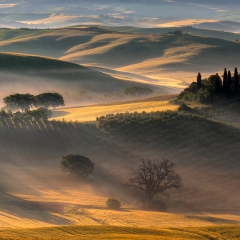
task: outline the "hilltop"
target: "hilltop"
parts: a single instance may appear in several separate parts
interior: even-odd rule
[[[176,30],[172,28],[162,29],[116,28],[80,26],[76,27],[57,29],[41,30],[31,29],[4,29],[0,30],[0,51],[9,52],[20,52],[26,54],[34,54],[58,59],[88,66],[101,67],[104,69],[117,70],[119,76],[123,77],[130,73],[149,78],[147,82],[155,81],[155,84],[170,87],[184,88],[189,83],[195,80],[196,73],[200,71],[207,77],[213,72],[220,72],[225,67],[230,67],[238,64],[238,53],[240,49],[240,44],[234,40],[239,36],[235,34],[214,31],[202,30],[197,30],[193,28],[183,28],[183,35],[176,36],[167,32]]]
[[[214,29],[214,27],[225,23],[225,29],[230,26],[233,22],[227,21],[226,22],[220,21],[222,22],[207,23],[203,23],[196,25],[200,28],[197,28],[192,26],[170,27],[164,27],[146,28],[127,26],[97,26],[100,28],[113,31],[124,32],[128,33],[155,34],[166,34],[169,32],[180,31],[184,34],[186,34],[204,37],[211,37],[234,42],[238,39],[240,38],[240,34],[221,30],[219,29]],[[212,25],[213,29],[208,29],[203,27],[206,25]]]

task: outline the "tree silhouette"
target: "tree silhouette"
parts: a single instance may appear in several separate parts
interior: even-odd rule
[[[197,89],[198,91],[201,87],[202,86],[201,81],[201,75],[199,71],[197,78]]]
[[[74,177],[87,177],[93,171],[94,165],[89,158],[83,156],[76,154],[78,155],[76,155],[71,154],[63,157],[60,164],[62,171],[71,175]]]
[[[164,192],[169,189],[179,189],[182,185],[181,179],[179,175],[175,172],[174,167],[174,163],[164,158],[162,161],[155,162],[149,159],[141,161],[142,163],[136,170],[132,169],[129,174],[129,178],[126,186],[130,187],[138,193],[144,206],[145,207],[150,208],[154,197],[155,196]]]
[[[63,97],[58,93],[43,93],[36,96],[35,97],[35,106],[38,107],[43,107],[47,109],[49,109],[49,107],[53,107],[54,109],[59,106],[63,106],[65,105]]]
[[[216,75],[211,75],[209,78],[209,80],[211,83],[213,85],[215,94],[219,95],[220,93],[221,95],[222,89],[222,81],[219,75],[218,74],[217,72]]]
[[[237,68],[235,68],[234,75],[234,91],[237,96],[238,93],[238,89],[239,91],[238,86],[238,72]]]
[[[223,78],[223,90],[226,94],[227,90],[227,85],[228,77],[227,70],[225,67]]]
[[[8,96],[4,98],[3,97],[3,101],[6,105],[6,108],[8,108],[12,110],[13,111],[21,110],[22,112],[27,109],[27,110],[31,108],[35,103],[34,95],[28,93],[26,94],[16,94]]]
[[[228,73],[227,82],[227,96],[229,96],[230,90],[230,89],[232,82],[231,72],[229,69]]]

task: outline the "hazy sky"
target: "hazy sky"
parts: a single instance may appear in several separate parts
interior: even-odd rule
[[[0,4],[0,27],[57,27],[70,25],[87,24],[93,24],[97,23],[111,25],[131,25],[152,27],[152,26],[169,21],[188,19],[210,19],[221,20],[240,21],[240,0],[230,0],[226,1],[220,0],[136,0],[99,0],[67,0],[2,0]]]

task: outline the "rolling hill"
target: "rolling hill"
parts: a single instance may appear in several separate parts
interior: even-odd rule
[[[83,90],[96,96],[104,92],[117,91],[122,91],[125,87],[134,86],[132,85],[146,86],[160,90],[160,87],[142,83],[136,83],[128,79],[129,80],[119,77],[115,77],[108,74],[105,74],[87,67],[71,63],[50,58],[28,55],[12,53],[0,53],[0,70],[1,96],[15,92],[27,93],[25,92],[36,93],[50,90],[62,92],[63,91],[67,91]]]
[[[239,224],[239,194],[238,190],[239,174],[239,128],[212,121],[205,118],[176,112],[160,112],[108,115],[98,119],[96,123],[87,123],[52,121],[47,122],[23,120],[0,120],[0,159],[1,163],[0,174],[0,222],[3,228],[34,227],[46,227],[60,225],[105,225],[155,227],[185,227],[233,224]],[[184,187],[181,192],[174,192],[161,198],[169,207],[169,213],[141,211],[139,202],[121,185],[126,181],[127,173],[131,167],[136,168],[143,158],[160,160],[163,156],[177,163],[177,170],[183,179]],[[77,180],[62,174],[59,168],[59,162],[62,157],[70,153],[83,155],[88,157],[94,162],[95,168],[93,174],[85,181]],[[124,204],[122,212],[109,210],[105,207],[105,199],[111,196],[119,198]]]
[[[203,28],[205,27],[198,28],[190,26],[174,27],[162,27],[150,28],[146,28],[127,26],[97,26],[100,28],[113,31],[130,33],[139,34],[166,34],[169,32],[180,31],[184,34],[186,34],[204,37],[211,37],[229,41],[235,41],[240,38],[240,34],[238,33],[234,33],[226,31],[228,30],[222,31],[224,30],[209,29]],[[217,22],[215,23],[204,23],[196,25],[198,26],[204,26],[204,24],[211,24],[214,26],[220,25],[224,23],[225,22]],[[229,20],[226,24],[225,28],[226,30],[229,25],[230,28],[231,23]],[[238,24],[237,21],[236,24]]]
[[[95,122],[96,118],[108,114],[122,113],[129,112],[129,113],[146,111],[147,112],[156,111],[177,110],[178,106],[170,104],[169,101],[175,99],[176,95],[162,95],[164,96],[157,97],[145,98],[138,100],[133,101],[133,100],[121,102],[117,102],[109,104],[103,104],[85,106],[79,107],[63,108],[53,111],[52,119],[57,120],[62,120],[63,118],[67,121],[90,122]]]
[[[55,112],[55,120],[43,122],[23,119],[13,120],[5,118],[0,120],[0,195],[0,227],[7,229],[0,232],[0,237],[25,236],[32,235],[32,230],[13,231],[8,228],[37,228],[38,237],[50,237],[59,231],[64,233],[63,237],[77,234],[85,228],[62,227],[48,229],[49,235],[45,234],[41,227],[67,225],[94,225],[99,225],[166,228],[176,227],[163,233],[171,238],[181,233],[184,238],[225,237],[226,233],[218,234],[220,228],[202,228],[210,225],[217,226],[240,223],[238,183],[240,179],[239,170],[239,152],[240,131],[238,127],[225,124],[207,118],[175,111],[155,112],[159,110],[175,110],[176,106],[167,103],[166,99],[151,98],[130,102],[61,109]],[[2,94],[15,91],[35,93],[50,90],[60,91],[82,89],[97,95],[107,91],[119,91],[134,84],[153,88],[157,91],[166,90],[166,86],[183,88],[185,83],[191,81],[198,71],[202,71],[206,74],[214,73],[224,67],[234,67],[238,62],[239,44],[221,39],[189,35],[124,33],[93,27],[83,27],[78,29],[34,30],[1,30],[10,33],[1,35],[0,50],[9,51],[0,54],[0,79]],[[174,161],[185,186],[181,192],[174,192],[160,197],[169,207],[169,213],[141,211],[139,202],[121,184],[125,182],[129,168],[138,166],[143,158],[158,160],[164,157]],[[80,181],[60,173],[59,160],[67,154],[79,154],[89,157],[95,164],[94,173],[85,181]],[[105,200],[111,196],[119,198],[124,204],[122,211],[113,211],[105,208]],[[122,231],[134,231],[139,236],[142,230],[138,229],[115,228],[112,232],[109,238]],[[152,231],[152,237],[157,236],[160,232]],[[190,232],[189,227],[203,227],[194,230]],[[97,117],[97,122],[85,123],[93,120]],[[44,57],[33,55],[42,53]],[[64,116],[68,121],[60,121]],[[238,228],[230,229],[239,232]],[[135,233],[130,236],[135,239]],[[215,66],[210,67],[214,61]]]
[[[161,29],[119,28],[105,28],[80,26],[69,28],[44,30],[26,29],[21,30],[5,29],[0,30],[0,36],[2,36],[0,43],[0,51],[11,52],[20,52],[26,54],[33,54],[55,58],[88,66],[100,67],[124,72],[121,76],[125,73],[130,73],[149,78],[149,84],[153,79],[159,85],[171,87],[184,88],[186,84],[195,80],[196,74],[200,71],[204,78],[217,72],[221,73],[225,67],[232,69],[238,66],[238,52],[240,48],[240,44],[234,41],[239,35],[235,34],[213,31],[201,30],[197,30],[193,28],[184,28],[183,35],[179,36],[164,33],[175,30],[173,28]]]

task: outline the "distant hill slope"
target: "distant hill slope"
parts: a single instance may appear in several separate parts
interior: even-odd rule
[[[204,78],[217,72],[221,73],[225,67],[232,69],[238,66],[240,47],[240,43],[234,42],[239,35],[230,33],[204,30],[200,30],[192,28],[182,28],[184,35],[178,36],[165,33],[176,30],[176,28],[148,29],[125,27],[120,28],[116,27],[96,27],[81,26],[69,28],[44,30],[12,30],[10,29],[0,30],[0,51],[25,53],[57,58],[66,61],[128,72],[151,78],[158,81],[158,85],[171,86],[177,86],[182,89],[186,84],[195,80],[196,74],[200,71]]]
[[[196,28],[205,29],[214,30],[218,31],[235,32],[240,33],[240,24],[239,22],[229,21],[218,21],[220,22],[209,23],[211,22],[202,23],[194,25]]]
[[[49,90],[59,91],[72,90],[83,90],[97,94],[101,94],[102,92],[122,90],[126,87],[134,85],[134,83],[130,81],[121,80],[121,78],[115,78],[111,76],[83,66],[67,62],[49,58],[29,55],[6,53],[0,53],[0,72],[1,96],[11,92],[29,92],[34,93]],[[139,83],[136,85],[147,86],[143,84]]]
[[[176,27],[167,27],[147,28],[133,27],[127,26],[123,26],[119,27],[115,26],[99,26],[99,28],[102,28],[108,30],[115,31],[132,33],[153,34],[165,34],[169,32],[173,32],[179,30],[183,32],[183,34],[187,34],[205,37],[212,37],[230,41],[236,41],[236,39],[240,38],[240,34],[236,33],[228,32],[227,29],[231,27],[231,23],[237,26],[238,22],[223,21],[219,21],[221,22],[207,23],[203,23],[194,25],[194,27],[190,26]]]

